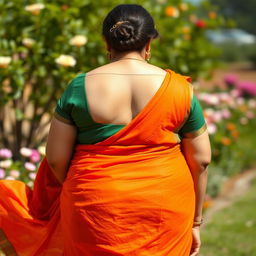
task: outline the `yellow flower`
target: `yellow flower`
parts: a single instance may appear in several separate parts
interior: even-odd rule
[[[183,3],[179,4],[179,9],[182,11],[187,11],[188,9],[188,5],[186,3]]]
[[[165,12],[166,15],[170,17],[176,18],[179,17],[179,10],[175,7],[171,6],[167,6],[169,7],[166,7]]]
[[[216,12],[212,11],[208,13],[208,17],[211,19],[215,19],[217,16]]]
[[[75,66],[76,62],[75,58],[73,56],[67,55],[61,55],[54,61],[58,64],[65,67]]]
[[[185,34],[189,34],[190,32],[190,27],[188,26],[184,26],[182,29],[182,33]]]
[[[74,46],[80,47],[86,44],[88,40],[87,37],[86,37],[82,35],[78,35],[74,36],[74,37],[70,39],[69,43]]]
[[[44,146],[39,146],[38,148],[38,152],[42,155],[44,156],[46,153],[46,147]]]
[[[36,3],[38,4],[34,4],[25,6],[25,10],[32,13],[32,14],[37,15],[41,12],[41,10],[45,8],[45,5],[41,3]]]
[[[22,41],[23,45],[24,45],[29,48],[30,48],[35,44],[35,40],[30,38],[24,38]]]
[[[12,57],[6,56],[0,56],[0,68],[6,68],[10,63],[12,59],[10,58]]]

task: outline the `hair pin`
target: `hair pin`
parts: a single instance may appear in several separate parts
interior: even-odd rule
[[[128,21],[119,21],[115,23],[110,30],[110,32],[113,32],[114,29],[118,27],[124,23],[130,22]]]

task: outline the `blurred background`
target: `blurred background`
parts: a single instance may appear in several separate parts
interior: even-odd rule
[[[235,0],[209,0],[205,1],[195,0],[146,0],[136,2],[146,8],[154,18],[161,37],[153,42],[151,63],[192,77],[194,89],[202,105],[210,134],[213,154],[209,172],[209,182],[204,207],[206,224],[202,227],[203,246],[201,255],[206,256],[216,255],[249,256],[256,255],[256,247],[255,243],[256,231],[255,201],[256,197],[256,156],[255,152],[256,138],[255,134],[256,120],[256,33],[255,20],[256,0],[243,1]],[[52,114],[57,100],[71,79],[81,72],[86,72],[100,65],[107,63],[106,49],[101,34],[101,25],[104,17],[115,5],[122,3],[134,3],[134,1],[98,0],[72,0],[33,1],[21,0],[0,0],[0,179],[15,179],[23,181],[32,188],[37,168],[44,154],[46,139]]]

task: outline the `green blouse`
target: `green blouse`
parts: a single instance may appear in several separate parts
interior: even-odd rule
[[[54,114],[57,119],[63,122],[76,126],[78,131],[77,138],[77,144],[94,144],[98,142],[102,141],[109,137],[113,135],[123,128],[125,125],[108,124],[104,124],[96,123],[92,118],[89,112],[88,107],[85,86],[85,78],[86,74],[82,73],[75,77],[70,83],[58,101]],[[205,127],[205,122],[200,105],[196,97],[197,96],[193,96],[190,113],[188,119],[180,130],[179,133],[180,138],[195,136]]]

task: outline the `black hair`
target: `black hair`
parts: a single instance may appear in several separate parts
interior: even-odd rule
[[[133,4],[122,4],[115,7],[106,17],[103,22],[102,33],[110,47],[117,51],[121,52],[130,51],[139,51],[143,49],[150,39],[156,38],[159,35],[155,27],[154,21],[150,14],[143,7],[139,5]]]

